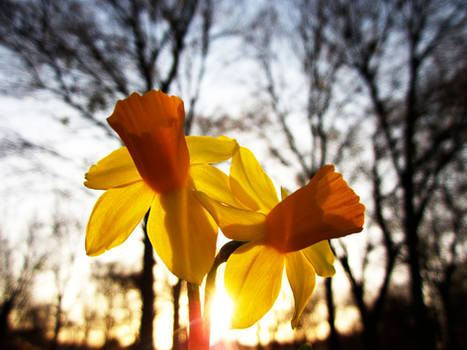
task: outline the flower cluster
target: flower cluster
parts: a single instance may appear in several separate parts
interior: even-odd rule
[[[227,137],[184,136],[184,108],[181,99],[157,91],[151,91],[143,95],[133,94],[117,103],[114,112],[108,119],[110,125],[118,134],[125,145],[110,154],[91,167],[86,175],[85,185],[90,188],[105,190],[94,206],[86,230],[86,253],[91,256],[96,256],[123,243],[147,213],[147,234],[156,252],[168,269],[178,277],[199,286],[213,264],[215,258],[218,228],[229,239],[245,242],[228,257],[225,273],[225,286],[235,305],[232,326],[236,328],[246,328],[258,321],[272,307],[280,291],[284,266],[295,300],[295,312],[291,323],[294,328],[314,289],[316,275],[327,277],[334,275],[334,257],[327,240],[362,231],[364,219],[364,208],[358,197],[331,165],[324,165],[306,186],[289,195],[282,189],[282,201],[278,198],[274,185],[251,151]],[[231,159],[230,174],[226,174],[212,164]]]

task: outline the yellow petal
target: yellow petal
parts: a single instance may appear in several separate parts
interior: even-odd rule
[[[273,305],[280,291],[284,264],[284,255],[279,253],[274,249],[266,246],[249,243],[237,249],[229,258],[227,262],[224,276],[225,286],[234,303],[234,311],[232,319],[232,328],[248,328],[262,318]]]
[[[98,189],[107,189],[128,184],[142,180],[126,147],[121,147],[99,161],[96,165],[92,165],[89,170],[85,175],[85,180],[84,185],[89,188]]]
[[[151,206],[148,222],[148,236],[157,253],[169,270],[178,277],[191,283],[200,284],[212,265],[216,251],[217,227],[214,222],[195,197],[189,188],[184,188],[174,192],[155,196]]]
[[[289,194],[287,190],[282,186],[281,187],[281,200],[283,200],[288,197]]]
[[[86,239],[85,241],[86,251],[89,256],[96,256],[123,243],[133,231],[148,210],[155,193],[142,181],[140,181],[127,186],[109,189],[98,199],[91,214],[86,230]]]
[[[265,233],[266,244],[270,245],[282,252],[289,252],[299,250],[323,240],[340,237],[362,231],[363,227],[365,207],[359,202],[359,198],[343,179],[341,174],[335,172],[333,165],[326,165],[320,169],[308,184],[292,194],[273,208],[266,218]]]
[[[316,278],[314,269],[312,265],[300,250],[299,252],[294,252],[286,254],[286,274],[294,296],[295,304],[295,309],[292,321],[291,320],[292,328],[295,328],[298,324],[299,319],[311,296],[314,290],[316,282]]]
[[[209,212],[223,232],[225,236],[231,239],[239,241],[255,241],[264,239],[264,231],[265,215],[247,210],[228,206],[210,198],[205,194],[201,192],[196,192],[196,196],[202,204]]]
[[[232,158],[232,165],[230,170],[231,184],[232,191],[238,200],[244,205],[254,211],[260,210],[267,213],[279,202],[275,188],[270,178],[263,170],[261,166],[251,151],[244,147],[240,147]]]
[[[204,164],[221,162],[231,158],[238,147],[236,140],[223,136],[218,137],[218,138],[206,136],[187,136],[186,140],[189,152],[191,164]]]
[[[322,277],[330,277],[334,276],[335,272],[334,263],[335,257],[330,246],[328,241],[324,240],[314,244],[302,250],[301,251],[310,262],[313,266],[317,274]]]
[[[229,178],[225,173],[213,166],[202,164],[190,166],[190,175],[197,191],[202,192],[212,199],[234,207],[241,207],[241,206],[234,197],[230,189]]]

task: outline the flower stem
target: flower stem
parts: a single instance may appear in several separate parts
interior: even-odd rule
[[[234,241],[230,241],[223,246],[217,255],[213,264],[206,278],[205,294],[204,307],[205,312],[204,317],[204,326],[208,335],[209,335],[210,325],[210,313],[212,302],[212,300],[216,290],[216,286],[215,283],[217,274],[217,270],[220,265],[225,262],[236,249],[246,242]]]
[[[187,287],[189,307],[189,327],[188,350],[209,350],[209,329],[204,326],[201,309],[201,303],[200,299],[199,286],[191,283],[187,283]]]
[[[228,257],[239,247],[246,242],[230,241],[223,246],[216,257],[212,267],[207,276],[205,289],[204,312],[204,318],[202,313],[199,286],[191,283],[187,283],[187,290],[189,306],[189,327],[188,350],[208,350],[210,341],[210,309],[213,297],[215,293],[215,282],[217,273],[217,269],[222,263],[227,261]]]

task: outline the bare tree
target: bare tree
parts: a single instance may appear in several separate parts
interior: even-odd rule
[[[462,284],[456,281],[456,275],[465,263],[465,254],[462,249],[467,239],[467,233],[465,229],[466,211],[465,204],[455,198],[452,192],[444,184],[439,194],[440,198],[436,198],[430,206],[428,210],[429,219],[426,223],[434,234],[422,243],[425,250],[431,253],[423,259],[423,269],[424,275],[432,290],[431,298],[440,302],[434,305],[438,315],[438,329],[446,349],[461,349],[461,339],[455,330],[461,327],[456,321],[455,313],[464,311],[456,310],[454,293],[465,290]],[[456,194],[465,195],[465,190],[460,189]],[[465,183],[461,186],[465,188]]]
[[[20,244],[12,242],[8,239],[3,231],[0,231],[0,241],[1,245],[0,254],[0,293],[1,297],[0,302],[0,345],[4,342],[8,333],[11,329],[10,318],[12,311],[23,309],[27,304],[31,302],[30,297],[33,282],[44,265],[46,256],[37,243],[41,226],[37,221],[29,223],[26,236],[26,248]]]
[[[369,105],[358,125],[364,132],[358,135],[365,138],[359,143],[367,145],[363,157],[370,156],[363,168],[353,159],[353,165],[366,175],[372,190],[372,200],[369,204],[370,225],[379,229],[381,240],[369,239],[362,260],[362,279],[357,278],[357,268],[350,265],[346,247],[339,244],[339,257],[349,279],[353,296],[360,313],[363,326],[363,344],[369,349],[377,348],[382,309],[388,294],[392,272],[399,261],[406,261],[410,269],[413,313],[418,328],[415,339],[421,348],[434,347],[433,331],[426,337],[426,329],[434,329],[422,293],[424,267],[419,264],[425,259],[419,244],[431,233],[421,229],[426,207],[440,188],[440,181],[446,174],[449,164],[460,157],[465,143],[465,106],[456,91],[465,91],[464,84],[457,79],[457,90],[451,88],[450,78],[464,76],[465,39],[461,34],[465,28],[465,6],[456,1],[403,2],[393,1],[362,1],[334,1],[323,3],[319,1],[298,1],[289,3],[280,8],[282,16],[295,7],[303,17],[298,16],[291,23],[298,25],[283,26],[276,11],[269,9],[261,11],[246,36],[263,76],[259,84],[260,116],[268,114],[275,116],[285,139],[281,145],[276,131],[271,152],[284,166],[297,165],[302,183],[325,161],[340,162],[356,134],[351,132],[337,142],[335,138],[327,139],[334,131],[327,122],[330,114],[343,110],[337,108],[336,95],[329,95],[335,88],[351,92],[341,105]],[[368,285],[371,253],[381,246],[383,254],[381,284],[377,290]],[[310,129],[311,151],[303,146],[303,136],[297,137],[292,119],[299,109],[305,110]],[[292,76],[295,62],[302,63],[304,80],[309,81],[308,89],[303,89],[302,80],[296,78],[292,84],[288,83],[284,72]],[[275,30],[279,31],[285,41],[304,45],[305,50],[296,49],[291,53],[278,44],[278,34]],[[353,79],[350,83],[334,78],[349,74]],[[309,102],[304,109],[301,103],[304,90]],[[327,153],[331,144],[338,150],[332,157]],[[280,52],[286,52],[287,60],[285,65],[281,61]],[[374,297],[370,302],[367,297],[370,287]],[[268,138],[266,128],[259,133]],[[332,70],[334,60],[339,63],[334,68],[337,74]],[[402,252],[407,252],[407,260],[403,260]],[[301,38],[291,40],[298,32]],[[274,120],[265,118],[270,125]]]
[[[451,40],[447,40],[432,54],[437,63],[433,75],[424,78],[423,86],[419,90],[419,97],[423,102],[423,106],[418,106],[425,115],[425,126],[428,130],[427,137],[434,138],[434,146],[446,148],[424,163],[417,164],[425,174],[439,170],[441,174],[434,178],[435,183],[431,185],[434,191],[426,201],[426,217],[420,224],[421,239],[420,250],[421,272],[425,287],[429,289],[433,300],[439,300],[439,308],[435,302],[437,329],[444,331],[439,334],[447,349],[461,348],[461,339],[454,330],[459,327],[455,320],[454,304],[451,300],[453,293],[464,289],[461,283],[456,282],[456,277],[465,263],[465,245],[467,234],[465,227],[465,212],[467,208],[461,198],[465,198],[466,183],[463,175],[465,171],[465,156],[462,152],[467,141],[465,116],[467,111],[467,105],[461,91],[465,91],[467,82],[466,78],[467,60],[457,58],[465,56],[465,47],[456,50],[457,40],[454,36]],[[444,115],[443,122],[433,120],[435,115]],[[452,148],[460,148],[452,153],[445,143],[453,143]],[[435,170],[439,163],[446,163],[443,169]],[[428,149],[426,149],[424,158],[428,156]],[[449,48],[449,53],[445,52]]]
[[[380,146],[378,139],[378,135],[374,135],[373,140],[373,161],[367,175],[371,181],[372,193],[371,214],[370,225],[378,227],[382,235],[382,239],[381,243],[375,243],[373,239],[369,239],[363,251],[362,263],[360,269],[361,278],[356,278],[356,272],[359,267],[352,267],[349,262],[349,257],[345,245],[340,241],[341,252],[338,256],[340,262],[349,280],[353,297],[360,313],[360,316],[363,327],[362,336],[362,344],[367,349],[372,349],[379,346],[379,329],[384,305],[388,297],[391,277],[397,262],[401,248],[400,242],[396,242],[391,231],[391,227],[386,220],[385,211],[385,206],[390,204],[393,200],[392,192],[383,192],[383,183],[384,181],[382,171],[383,156],[385,152]],[[377,291],[374,291],[374,287],[368,286],[371,279],[367,274],[367,270],[370,266],[371,262],[369,258],[370,255],[379,245],[384,248],[384,264],[381,282]],[[371,288],[375,298],[370,303],[366,300],[365,295]]]
[[[346,124],[347,128],[343,133],[335,127],[337,121],[336,112],[337,105],[347,105],[350,91],[336,97],[336,85],[343,62],[341,55],[331,41],[326,40],[328,22],[326,1],[297,0],[288,2],[281,7],[261,9],[244,38],[253,50],[252,55],[260,69],[259,94],[265,97],[261,101],[262,114],[270,113],[269,123],[277,124],[283,139],[282,143],[278,142],[277,133],[272,141],[268,130],[258,130],[268,141],[270,154],[283,165],[297,168],[297,183],[302,186],[327,162],[340,163],[345,153],[354,143],[357,128],[356,119],[340,120]],[[338,335],[335,323],[335,306],[332,289],[332,279],[328,278],[325,283],[328,312],[328,322],[330,327],[329,344],[331,349],[339,349]],[[287,76],[293,72],[301,77],[292,81],[287,81]],[[283,57],[278,53],[286,51],[287,62],[282,62]],[[279,11],[288,16],[279,17]],[[303,140],[310,140],[303,147]],[[302,134],[306,130],[306,139]],[[257,125],[264,125],[264,121]]]
[[[366,92],[374,113],[377,133],[375,155],[383,148],[386,154],[382,160],[388,174],[392,174],[392,191],[383,191],[383,186],[379,186],[374,175],[374,186],[379,188],[380,200],[375,201],[375,209],[379,203],[384,211],[393,212],[390,216],[379,215],[377,219],[384,237],[394,237],[399,230],[403,233],[403,244],[407,252],[407,262],[409,267],[411,296],[416,329],[415,336],[419,349],[435,349],[434,328],[423,293],[422,259],[421,241],[431,234],[422,229],[427,207],[440,187],[440,181],[449,165],[460,153],[465,143],[465,105],[455,112],[446,103],[448,98],[457,96],[447,92],[445,84],[454,75],[464,71],[458,67],[465,66],[465,40],[460,33],[465,32],[466,5],[458,1],[393,1],[380,1],[383,8],[377,10],[373,1],[333,1],[333,38],[336,45],[340,45],[348,66],[358,73],[366,88]],[[450,52],[454,64],[445,65],[436,57],[447,54],[443,48],[457,42]],[[427,82],[438,81],[439,85],[427,87]],[[386,265],[393,259],[388,255]],[[438,106],[434,110],[428,106]]]
[[[106,110],[119,98],[135,91],[145,92],[156,87],[168,93],[178,75],[184,53],[188,51],[197,52],[201,61],[195,87],[191,93],[186,127],[189,132],[193,120],[194,110],[205,69],[204,62],[208,53],[214,4],[209,0],[171,1],[128,0],[124,1],[109,0],[97,2],[47,0],[41,1],[22,1],[6,0],[0,4],[0,44],[10,52],[17,61],[19,70],[15,88],[23,87],[23,91],[45,90],[74,108],[94,126],[102,128],[111,137],[116,137],[98,116],[97,111]],[[145,237],[142,277],[140,287],[143,306],[140,334],[140,342],[145,349],[153,347],[154,290],[153,267],[155,263],[151,244]],[[5,86],[3,91],[8,91],[10,86]]]
[[[74,222],[67,218],[56,210],[52,225],[52,238],[56,244],[55,253],[49,259],[49,267],[53,275],[56,289],[55,310],[54,314],[55,318],[53,330],[52,343],[52,349],[58,349],[58,338],[63,326],[66,322],[65,317],[65,313],[63,307],[63,302],[68,289],[67,287],[72,277],[74,264],[78,253],[76,250],[76,243],[81,231],[81,227],[78,222]]]
[[[133,309],[128,298],[130,292],[138,288],[138,280],[141,278],[139,274],[128,269],[118,263],[113,262],[105,264],[101,263],[95,263],[93,267],[92,278],[97,285],[96,294],[96,298],[102,298],[103,302],[99,304],[101,306],[96,310],[95,318],[98,314],[104,333],[105,343],[111,343],[115,341],[116,337],[115,332],[119,325],[124,324],[131,324],[133,316]]]

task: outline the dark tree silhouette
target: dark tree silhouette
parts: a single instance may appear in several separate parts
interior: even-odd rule
[[[43,267],[46,260],[46,254],[37,243],[41,226],[37,221],[33,221],[28,225],[25,244],[26,248],[13,244],[6,236],[6,232],[0,231],[0,302],[0,345],[4,344],[11,329],[11,326],[9,318],[13,311],[23,308],[31,302],[30,297],[32,284],[38,273]]]
[[[367,349],[378,348],[383,309],[389,292],[392,273],[398,263],[406,263],[409,269],[412,313],[416,327],[414,337],[420,348],[429,349],[435,347],[434,321],[422,292],[424,287],[435,288],[427,279],[423,280],[426,269],[423,263],[433,251],[421,249],[426,239],[443,240],[432,231],[426,229],[427,207],[442,189],[441,184],[454,163],[463,163],[465,157],[461,153],[466,141],[465,102],[458,92],[466,91],[462,79],[465,75],[465,29],[466,7],[461,1],[335,1],[294,1],[277,6],[282,16],[272,9],[261,10],[245,36],[251,50],[247,52],[257,62],[263,77],[258,78],[259,116],[268,115],[277,117],[267,122],[277,122],[285,140],[280,142],[276,132],[270,150],[282,165],[299,168],[299,181],[304,182],[325,161],[340,162],[345,154],[355,158],[342,164],[356,167],[365,175],[372,190],[368,213],[369,224],[379,229],[381,241],[369,238],[362,260],[362,278],[358,279],[357,267],[350,265],[346,247],[338,244],[339,259],[349,279],[351,290],[363,324],[362,343]],[[346,114],[343,107],[352,105],[366,108],[358,121],[360,145],[365,145],[362,157],[370,157],[360,166],[354,149],[346,154],[356,135],[355,129],[337,140],[328,114]],[[382,273],[377,291],[370,282],[370,255],[382,246]],[[301,128],[310,127],[311,149],[303,148],[303,137],[296,137],[292,115],[299,113],[307,115],[308,126],[302,121]],[[293,71],[292,59],[301,64],[305,89],[301,79],[290,83],[285,76]],[[279,47],[284,51],[284,41],[295,44],[286,64],[282,65]],[[337,104],[334,89],[350,93]],[[295,11],[299,14],[292,20],[281,20]],[[451,186],[448,192],[455,195],[460,191]],[[268,131],[263,129],[257,131],[267,139]],[[305,94],[308,104],[304,107],[300,104]],[[329,155],[329,149],[339,149],[333,156]],[[369,300],[370,287],[373,298]],[[459,260],[452,260],[457,267]],[[342,76],[350,76],[347,82]]]
[[[93,267],[92,278],[96,284],[97,288],[96,293],[98,297],[102,297],[104,301],[96,311],[96,314],[100,313],[101,321],[103,325],[105,342],[107,344],[115,341],[114,328],[121,324],[132,323],[132,317],[131,299],[128,299],[129,292],[138,288],[140,273],[129,270],[120,263],[109,263],[105,264],[96,262]]]
[[[55,215],[52,224],[52,236],[56,244],[55,249],[55,254],[49,258],[48,266],[53,274],[56,291],[53,333],[50,347],[54,350],[59,348],[58,337],[65,323],[65,314],[63,306],[63,300],[67,292],[67,287],[73,272],[73,266],[76,260],[78,253],[76,249],[77,238],[82,230],[79,223],[66,218],[64,214],[61,214],[59,210],[55,210]]]
[[[94,126],[102,128],[111,138],[116,136],[98,116],[97,111],[106,110],[114,104],[116,100],[134,91],[144,92],[156,88],[168,92],[178,75],[185,53],[198,56],[201,62],[197,78],[200,83],[205,70],[204,63],[209,47],[213,10],[213,3],[209,0],[172,1],[126,0],[122,1],[110,0],[93,2],[49,0],[37,1],[19,1],[7,0],[0,3],[0,44],[10,52],[17,61],[19,67],[15,91],[45,90],[74,108]],[[155,261],[149,240],[145,239],[141,289],[143,308],[140,332],[141,345],[146,349],[153,348],[154,290],[153,268]],[[187,123],[189,133],[200,86],[199,82],[190,99]],[[9,93],[11,86],[5,86],[4,91]]]
[[[374,184],[379,193],[375,193],[375,210],[379,204],[383,211],[376,216],[385,238],[393,239],[399,230],[403,233],[403,245],[407,252],[407,262],[409,269],[411,298],[415,327],[415,335],[419,349],[435,349],[435,330],[423,292],[424,287],[422,262],[425,254],[421,248],[426,237],[434,237],[432,232],[422,229],[427,216],[427,207],[440,189],[440,182],[454,160],[460,156],[466,140],[465,102],[449,92],[447,84],[451,78],[465,71],[465,38],[462,34],[466,28],[466,5],[459,1],[382,1],[377,3],[385,6],[377,9],[373,1],[353,1],[333,1],[333,38],[336,45],[340,46],[348,66],[357,72],[366,89],[376,121],[375,155],[383,162],[373,170],[374,176],[384,171],[388,173],[385,182],[392,189],[384,191],[384,184],[374,177]],[[453,98],[462,106],[454,111],[448,101]],[[388,255],[386,264],[391,263],[392,255]],[[436,86],[426,84],[434,81],[438,82]]]
[[[341,55],[330,41],[326,40],[328,20],[327,1],[298,0],[273,8],[267,7],[259,11],[250,28],[244,35],[263,77],[258,77],[261,95],[265,96],[261,103],[262,114],[266,107],[271,123],[277,123],[283,140],[280,144],[275,133],[274,140],[269,139],[268,131],[258,130],[267,140],[270,154],[283,165],[290,167],[298,167],[297,178],[298,185],[304,185],[326,162],[340,163],[346,150],[350,148],[354,142],[356,127],[350,120],[344,122],[349,126],[345,133],[340,133],[335,127],[336,119],[335,108],[336,101],[335,88],[339,70],[343,64]],[[328,312],[328,322],[330,327],[329,348],[335,350],[339,348],[338,333],[335,324],[335,305],[332,287],[332,278],[327,278],[325,283]],[[292,66],[301,74],[302,80],[284,83],[287,75],[293,68],[281,66],[281,57],[274,49],[280,40],[287,40],[290,45],[286,46],[298,66]],[[302,133],[297,132],[295,113],[299,113],[305,120],[300,126],[307,134],[308,148],[299,145],[303,139]],[[301,104],[287,101],[293,96],[292,92],[298,93],[296,99],[306,101]],[[287,16],[278,16],[287,7]],[[339,103],[346,105],[347,96]],[[349,89],[345,95],[351,95]]]

